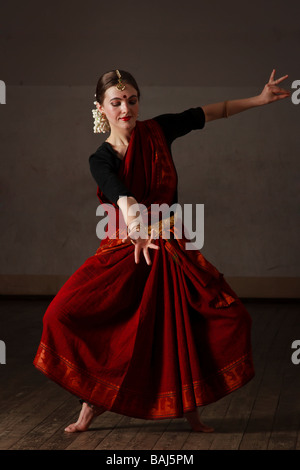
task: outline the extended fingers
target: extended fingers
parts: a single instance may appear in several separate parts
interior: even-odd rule
[[[290,92],[283,92],[285,93],[277,94],[276,93],[277,99],[282,99],[286,98],[290,96]]]
[[[160,247],[159,246],[152,243],[151,242],[148,246],[149,248],[160,249]]]
[[[142,249],[146,261],[148,265],[151,265],[151,260],[148,248],[152,248],[158,250],[161,248],[152,242],[153,240],[154,231],[152,228],[150,238],[146,240],[146,245],[144,245],[144,243],[139,242],[136,240],[134,253],[135,263],[139,263],[140,259],[140,253]],[[139,239],[143,241],[143,238]]]
[[[280,78],[275,80],[275,84],[276,84],[280,83],[288,77],[288,75],[285,75]]]
[[[275,88],[272,88],[272,92],[275,93],[289,93],[289,91],[285,89],[281,88],[276,85],[269,85]]]
[[[140,249],[138,244],[135,244],[135,248],[134,246],[135,250],[134,251],[135,263],[139,263],[140,253],[141,249]]]
[[[148,246],[149,247],[156,249],[160,249],[161,248],[157,245],[156,245],[153,243],[152,242],[154,239],[154,230],[152,229],[151,231],[150,238]]]
[[[274,68],[270,76],[269,81],[268,83],[272,85],[278,85],[276,84],[280,83],[288,77],[288,74],[285,75],[275,80],[275,72],[276,72]]]
[[[269,83],[271,83],[274,79],[275,74],[275,70],[274,68],[271,74],[269,79]]]
[[[285,98],[290,96],[290,91],[280,88],[276,86],[272,86],[272,87],[271,91],[274,97],[274,98],[278,99]]]
[[[145,259],[148,265],[151,265],[151,259],[148,251],[148,247],[145,247],[143,250]]]
[[[150,243],[151,244],[146,245],[143,249],[144,256],[146,261],[148,265],[151,265],[151,260],[150,255],[148,249],[149,248],[160,249],[160,247],[154,244]]]

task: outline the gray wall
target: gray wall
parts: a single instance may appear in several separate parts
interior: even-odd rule
[[[89,173],[88,158],[106,137],[93,134],[92,112],[95,86],[99,75],[113,68],[128,69],[136,77],[142,92],[140,120],[165,112],[178,112],[188,108],[222,100],[249,97],[260,93],[274,67],[278,76],[290,74],[283,87],[290,89],[293,81],[300,78],[297,46],[300,38],[299,17],[300,9],[296,2],[243,2],[159,1],[145,2],[117,0],[113,2],[65,2],[54,4],[35,1],[1,6],[1,79],[7,84],[6,104],[0,106],[0,137],[2,198],[1,203],[1,294],[53,294],[70,274],[95,252],[100,242],[96,236],[97,209],[96,184]],[[227,278],[236,282],[238,293],[253,296],[298,296],[300,264],[298,247],[299,233],[299,136],[300,108],[288,99],[225,119],[207,123],[204,130],[193,132],[173,144],[173,155],[179,176],[179,203],[205,204],[205,240],[202,252]],[[280,294],[276,286],[283,286]]]

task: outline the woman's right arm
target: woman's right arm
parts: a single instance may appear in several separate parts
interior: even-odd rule
[[[135,210],[133,207],[130,211],[131,206],[136,205],[134,204],[138,205],[138,203],[134,197],[132,196],[122,196],[118,199],[117,204],[121,210],[126,224],[128,226],[138,217],[140,216],[140,212]]]
[[[149,239],[148,236],[147,226],[144,226],[138,206],[131,209],[133,205],[138,203],[134,197],[121,196],[118,200],[117,203],[121,211],[124,218],[126,224],[129,230],[129,232],[126,238],[122,240],[123,243],[128,240],[132,241],[135,246],[135,250],[134,254],[136,263],[139,263],[141,250],[143,253],[146,261],[148,265],[151,265],[151,259],[148,250],[148,248],[160,249],[160,247],[152,243],[153,237],[153,229]]]
[[[152,243],[151,244],[152,238],[148,238],[148,231],[142,233],[143,227],[142,223],[140,234],[137,230],[136,224],[139,222],[134,220],[141,215],[139,212],[135,213],[134,208],[130,211],[131,206],[138,203],[130,191],[118,177],[118,176],[113,170],[111,161],[108,154],[106,157],[106,155],[98,151],[89,158],[90,168],[92,174],[100,189],[107,198],[113,203],[118,205],[122,213],[125,222],[129,230],[129,232],[126,238],[122,240],[124,242],[131,239],[135,246],[135,250],[134,254],[136,263],[139,263],[140,253],[143,249],[143,251],[147,264],[151,265],[151,260],[148,251],[148,247],[158,249],[160,248]]]

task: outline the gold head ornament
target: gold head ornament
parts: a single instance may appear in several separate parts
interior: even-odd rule
[[[125,86],[122,81],[121,75],[119,71],[120,70],[116,70],[116,73],[118,77],[118,85],[117,83],[116,87],[119,91],[123,91],[125,88]]]

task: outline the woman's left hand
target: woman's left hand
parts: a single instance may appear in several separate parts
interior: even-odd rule
[[[288,75],[282,76],[281,78],[275,79],[275,69],[273,69],[272,73],[271,73],[269,81],[265,86],[261,94],[260,95],[261,102],[262,104],[266,104],[282,99],[286,98],[290,96],[290,92],[289,91],[282,88],[278,87],[279,82],[280,83],[288,77]]]

